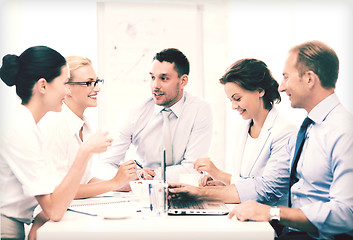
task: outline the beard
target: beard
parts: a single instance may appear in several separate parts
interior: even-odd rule
[[[178,83],[176,87],[175,94],[173,97],[167,97],[167,96],[168,95],[163,95],[166,96],[166,99],[161,103],[158,104],[155,100],[155,102],[156,104],[164,107],[170,107],[175,104],[179,100],[180,96],[179,97],[180,93],[180,84]]]

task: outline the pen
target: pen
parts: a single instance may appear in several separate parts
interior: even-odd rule
[[[143,167],[141,163],[140,163],[136,160],[134,160],[137,166],[141,168],[142,170],[143,168]],[[139,180],[143,180],[142,179],[141,175],[138,170],[136,170],[136,172],[138,176]]]
[[[142,170],[143,168],[143,167],[141,163],[140,163],[136,160],[134,160],[137,166],[141,168]]]
[[[143,180],[141,176],[141,175],[137,169],[136,171],[137,175],[139,179],[139,180]]]
[[[96,214],[92,214],[85,212],[83,212],[71,209],[68,208],[67,211],[72,211],[73,212],[82,214],[92,216],[99,216]]]

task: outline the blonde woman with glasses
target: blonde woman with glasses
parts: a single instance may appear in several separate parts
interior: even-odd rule
[[[45,146],[49,151],[48,160],[52,162],[63,178],[71,165],[78,148],[91,134],[91,127],[87,118],[84,114],[85,110],[90,107],[97,107],[97,100],[100,89],[100,85],[105,81],[98,78],[90,60],[87,58],[79,56],[71,56],[66,58],[70,72],[70,78],[66,85],[69,92],[64,101],[62,113],[51,113],[43,118],[39,125],[47,140]],[[135,162],[132,160],[121,164],[119,169],[114,177],[110,180],[104,181],[93,176],[89,164],[81,181],[81,185],[76,195],[76,198],[84,198],[93,196],[114,190],[118,190],[130,181],[138,178],[136,172],[137,167]]]
[[[46,158],[50,165],[53,165],[58,173],[60,179],[64,178],[72,164],[78,149],[86,140],[91,134],[91,126],[89,120],[84,114],[86,109],[92,107],[98,107],[97,98],[100,91],[100,84],[103,84],[104,80],[98,78],[90,60],[87,58],[79,56],[71,56],[66,58],[70,72],[70,78],[66,85],[68,92],[63,105],[63,110],[59,113],[50,112],[40,121],[39,126],[45,138],[44,146],[47,150],[48,155]],[[121,164],[119,169],[116,174],[112,179],[106,180],[99,179],[92,174],[91,167],[91,160],[87,165],[75,198],[85,198],[94,196],[114,190],[118,190],[132,180],[138,179],[136,172],[137,167],[135,161],[131,160]],[[45,217],[40,224],[35,223],[30,231],[34,233],[45,221]]]

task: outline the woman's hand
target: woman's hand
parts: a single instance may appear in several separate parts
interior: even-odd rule
[[[112,140],[112,138],[108,136],[108,131],[102,130],[98,130],[95,134],[91,135],[86,141],[82,142],[84,143],[80,146],[85,149],[90,153],[92,154],[95,153],[101,153],[106,151],[108,147],[112,145],[113,138]]]
[[[223,172],[217,168],[211,160],[210,158],[202,158],[198,159],[193,163],[194,167],[195,171],[196,170],[201,174],[203,174],[205,172],[207,172],[213,179],[218,180]]]
[[[205,176],[201,178],[199,182],[199,186],[203,186],[201,187],[208,186],[226,186],[226,184],[222,183],[224,182],[218,180],[214,180],[210,175],[205,175]]]
[[[116,174],[113,179],[118,190],[119,189],[128,184],[129,184],[129,182],[137,179],[137,175],[136,170],[137,172],[137,166],[135,162],[136,161],[130,160],[120,164],[120,165],[118,170]]]

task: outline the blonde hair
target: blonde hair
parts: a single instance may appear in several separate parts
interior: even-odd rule
[[[70,73],[70,81],[72,80],[72,76],[73,72],[74,71],[79,68],[83,66],[86,66],[91,64],[92,63],[91,60],[85,57],[77,56],[70,56],[65,58],[69,67]]]

